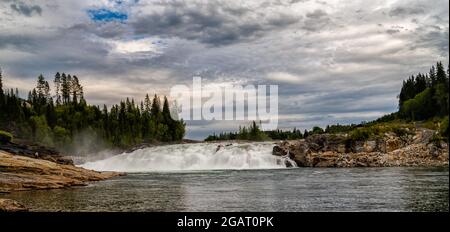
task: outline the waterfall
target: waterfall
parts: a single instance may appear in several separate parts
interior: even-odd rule
[[[272,155],[273,143],[266,142],[264,143],[235,143],[231,144],[223,143],[207,143],[183,144],[160,146],[151,147],[137,150],[130,153],[124,153],[101,160],[85,163],[78,166],[99,171],[142,172],[167,171],[202,170],[244,169],[276,169],[290,167],[295,167],[295,163],[287,157],[278,157]]]

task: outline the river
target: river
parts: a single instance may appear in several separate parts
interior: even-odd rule
[[[88,186],[65,189],[19,192],[11,193],[8,197],[19,201],[35,211],[449,211],[449,167],[436,168],[412,167],[365,168],[285,168],[285,158],[278,158],[270,155],[271,143],[259,144],[235,144],[218,148],[216,144],[177,145],[149,148],[96,161],[84,163],[82,166],[99,170],[127,171],[128,175],[90,184]]]

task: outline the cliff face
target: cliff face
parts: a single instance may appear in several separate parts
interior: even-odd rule
[[[301,167],[376,167],[399,166],[444,166],[448,165],[448,143],[442,143],[437,144],[431,141],[435,131],[426,129],[415,129],[412,134],[402,136],[398,136],[393,133],[387,133],[383,136],[376,139],[364,141],[351,141],[346,134],[329,134],[313,135],[304,140],[285,141],[277,144],[273,149],[273,154],[279,156],[283,156],[287,155]]]

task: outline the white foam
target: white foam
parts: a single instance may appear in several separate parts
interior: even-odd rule
[[[142,149],[129,153],[125,153],[105,159],[86,163],[79,165],[84,168],[102,171],[137,172],[172,171],[199,170],[247,169],[269,169],[286,168],[286,161],[291,164],[295,163],[285,157],[272,156],[273,143],[245,143],[239,144],[235,143],[230,145],[223,143],[198,143],[196,144],[183,144],[163,146],[159,146]],[[220,144],[220,149],[217,148]]]

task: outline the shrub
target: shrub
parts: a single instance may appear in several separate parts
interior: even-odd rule
[[[449,123],[449,118],[448,116],[444,118],[441,122],[440,127],[440,131],[439,131],[441,136],[448,139],[449,137],[448,125]]]
[[[53,129],[54,140],[56,144],[62,146],[69,143],[70,141],[70,135],[69,131],[64,128],[59,126],[55,126]]]
[[[406,128],[401,127],[397,126],[393,126],[391,130],[398,136],[401,137],[407,135],[414,134],[411,131]]]
[[[317,126],[314,126],[312,129],[312,134],[323,134],[324,132],[325,131],[321,128]]]
[[[430,140],[429,142],[440,148],[441,148],[441,144],[442,142],[446,142],[446,139],[440,135],[438,134],[434,134]]]
[[[369,139],[371,135],[370,131],[366,128],[360,128],[353,130],[350,134],[350,139],[354,141],[363,141]]]
[[[13,138],[13,135],[11,133],[4,131],[0,130],[0,143],[2,143],[11,142]]]

